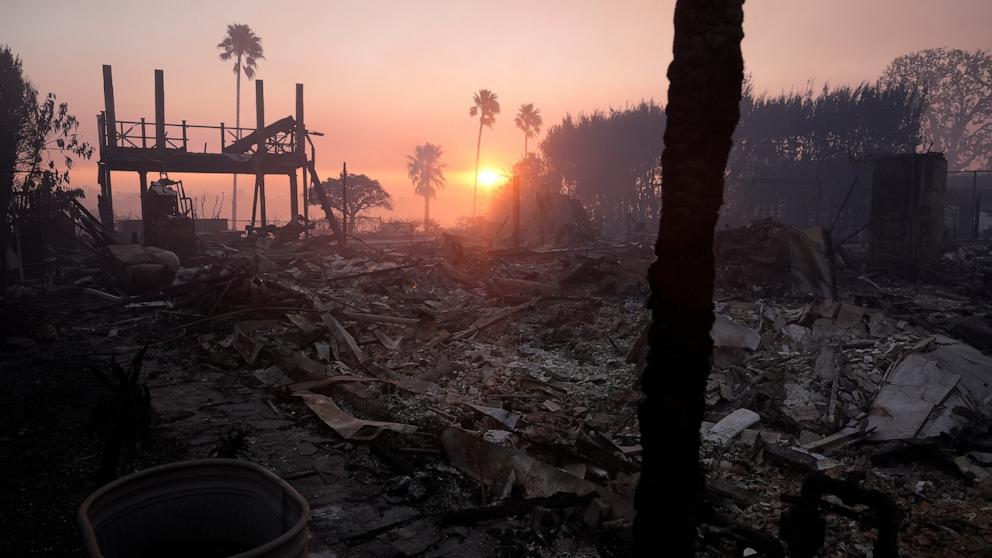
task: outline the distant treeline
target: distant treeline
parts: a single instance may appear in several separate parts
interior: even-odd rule
[[[861,164],[874,158],[915,151],[921,142],[921,120],[926,108],[923,96],[907,87],[862,84],[855,87],[823,88],[815,93],[811,86],[804,91],[770,96],[755,96],[747,88],[741,106],[741,116],[728,166],[723,223],[738,225],[757,218],[772,217],[800,226],[832,224],[836,217],[839,224],[858,227],[857,219],[866,218],[870,180],[858,173],[868,173],[868,166]]]
[[[858,160],[882,154],[912,151],[920,142],[920,121],[924,108],[921,96],[906,88],[863,84],[856,87],[825,87],[815,93],[813,89],[771,96],[754,94],[748,85],[741,106],[741,118],[729,164],[725,213],[738,220],[767,215],[770,197],[773,201],[781,191],[802,188],[789,178],[804,176],[809,167],[827,159]],[[661,180],[660,162],[665,124],[664,109],[652,101],[644,101],[634,106],[566,117],[558,124],[551,127],[541,145],[541,160],[519,165],[533,185],[548,189],[559,189],[580,199],[603,228],[625,230],[628,217],[636,222],[651,222],[659,217]]]
[[[776,95],[755,94],[750,83],[745,83],[740,120],[728,166],[722,223],[737,225],[757,218],[774,217],[796,225],[830,224],[855,229],[864,223],[870,196],[870,160],[886,155],[929,150],[945,152],[952,170],[986,168],[992,149],[992,57],[987,53],[933,48],[896,58],[877,83],[805,89]],[[664,108],[649,100],[632,106],[567,117],[550,128],[540,146],[540,157],[521,161],[515,169],[529,188],[560,191],[581,199],[591,217],[608,233],[626,231],[630,223],[654,223],[660,214],[661,175],[659,165],[665,127]]]

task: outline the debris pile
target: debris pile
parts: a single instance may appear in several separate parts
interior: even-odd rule
[[[113,260],[66,260],[62,304],[94,316],[85,326],[64,307],[51,320],[64,351],[132,355],[145,346],[142,372],[156,417],[151,435],[178,441],[184,457],[235,456],[264,464],[291,482],[311,502],[313,551],[360,556],[598,555],[626,553],[641,451],[636,414],[647,324],[645,268],[652,262],[651,250],[631,245],[507,252],[445,234],[436,242],[400,241],[330,247],[319,238],[273,242],[261,238],[205,243],[203,255],[182,268],[116,247]],[[703,455],[714,512],[701,532],[708,552],[718,557],[730,549],[752,548],[769,555],[811,539],[800,530],[814,518],[825,525],[824,553],[854,556],[880,555],[895,532],[902,556],[929,556],[936,548],[981,549],[992,533],[986,517],[992,495],[992,359],[987,355],[989,302],[941,285],[903,284],[884,276],[833,270],[828,237],[820,230],[796,231],[768,221],[719,235],[714,365],[707,387],[707,422],[702,426]],[[157,264],[170,280],[135,286],[126,269]],[[27,343],[6,337],[7,362],[27,358]],[[967,265],[976,247],[949,255]],[[67,300],[82,288],[92,295]]]

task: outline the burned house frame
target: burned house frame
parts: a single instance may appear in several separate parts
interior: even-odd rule
[[[308,220],[308,203],[301,203],[300,180],[306,187],[308,179],[319,184],[314,165],[316,151],[308,135],[318,133],[306,130],[304,115],[304,84],[295,84],[295,114],[266,123],[263,79],[255,82],[256,128],[232,127],[222,122],[218,125],[189,124],[185,119],[177,123],[169,123],[166,116],[164,71],[155,69],[155,116],[153,121],[118,119],[111,65],[103,65],[104,111],[98,115],[99,147],[98,180],[101,189],[98,201],[100,219],[105,226],[112,229],[114,221],[112,177],[114,171],[138,172],[140,193],[144,197],[149,190],[148,173],[170,173],[251,174],[255,175],[251,220],[247,230],[268,226],[265,179],[267,175],[284,175],[289,177],[289,189],[291,220],[295,221],[301,210],[304,220]],[[190,139],[190,131],[213,133],[218,139],[213,151],[208,151],[208,143],[204,143],[202,152],[194,151]],[[339,229],[332,213],[327,218],[335,232]],[[306,149],[310,143],[309,157]]]

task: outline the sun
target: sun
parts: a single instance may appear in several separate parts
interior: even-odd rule
[[[479,170],[478,181],[481,186],[487,189],[492,189],[504,183],[506,179],[502,173],[494,169],[488,168]]]

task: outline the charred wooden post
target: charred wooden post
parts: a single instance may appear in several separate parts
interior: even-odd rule
[[[294,172],[289,174],[290,202],[290,221],[295,222],[299,213],[299,201],[298,196],[299,194],[298,189],[297,176],[294,169]]]
[[[102,111],[97,115],[98,121],[98,152],[102,161],[105,154],[107,142],[106,135],[106,115],[104,111]]]
[[[256,136],[256,182],[255,195],[258,201],[258,206],[261,225],[263,227],[267,226],[264,168],[264,161],[266,148],[265,143],[265,136],[262,132],[265,127],[264,104],[264,85],[263,80],[256,80],[256,115],[257,119]],[[253,209],[253,222],[254,220],[254,207]]]
[[[166,146],[165,120],[164,79],[164,70],[156,69],[154,74],[155,76],[155,114],[156,120],[155,125],[156,143],[156,147],[160,152],[165,150]]]
[[[251,218],[250,222],[249,229],[254,229],[256,225],[256,221],[258,206],[258,186],[256,182],[253,194],[252,203]]]
[[[341,176],[342,184],[342,213],[343,229],[342,244],[346,244],[349,230],[347,207],[347,164],[344,162]]]
[[[111,65],[103,65],[103,90],[105,107],[103,121],[104,139],[101,143],[102,150],[108,153],[113,151],[117,146],[116,115]],[[101,165],[98,171],[98,181],[101,187],[101,195],[98,201],[98,207],[102,224],[113,231],[113,200],[111,180],[111,169],[106,165]]]
[[[326,219],[332,231],[336,237],[340,246],[343,242],[343,234],[340,226],[335,216],[326,192],[318,177],[314,162],[311,158],[307,163],[312,184],[319,200]]]
[[[296,123],[295,140],[295,149],[301,165],[302,181],[301,181],[303,188],[302,194],[303,216],[305,221],[309,222],[308,209],[308,198],[306,154],[306,132],[304,116],[304,93],[303,84],[297,83],[295,92],[296,96],[295,119]],[[307,228],[304,233],[309,237],[309,228]],[[298,214],[294,212],[294,218]]]
[[[697,521],[703,509],[704,479],[699,467],[700,428],[705,406],[705,392],[713,346],[709,332],[714,321],[713,299],[714,271],[713,238],[723,194],[724,173],[738,119],[743,79],[742,38],[743,0],[678,0],[675,6],[673,60],[668,70],[669,90],[662,159],[663,207],[655,253],[657,258],[648,271],[652,320],[648,336],[649,350],[641,384],[645,397],[638,410],[643,450],[643,471],[635,493],[634,556],[657,556],[662,543],[667,557],[694,557]]]
[[[108,166],[105,164],[98,163],[98,174],[97,178],[101,193],[98,197],[98,211],[101,223],[109,230],[113,230],[114,223],[113,216],[111,174]]]
[[[109,151],[109,147],[107,137],[106,113],[102,111],[98,117],[99,150],[101,155],[101,162],[98,163],[97,172],[97,181],[100,188],[100,193],[97,198],[98,213],[101,223],[109,228],[112,226],[112,206],[108,205],[110,199],[109,190],[109,173],[107,170],[107,165],[103,163],[105,153]]]
[[[103,222],[105,213],[104,206],[105,191],[103,170],[104,166],[101,162],[105,160],[105,154],[107,150],[106,119],[106,112],[102,110],[98,116],[98,150],[100,158],[97,169],[97,180],[100,187],[100,192],[97,199],[98,211],[101,222]]]
[[[112,72],[112,69],[110,65],[103,65],[103,88],[105,108],[106,135],[108,147],[116,147],[117,140],[116,117]]]

